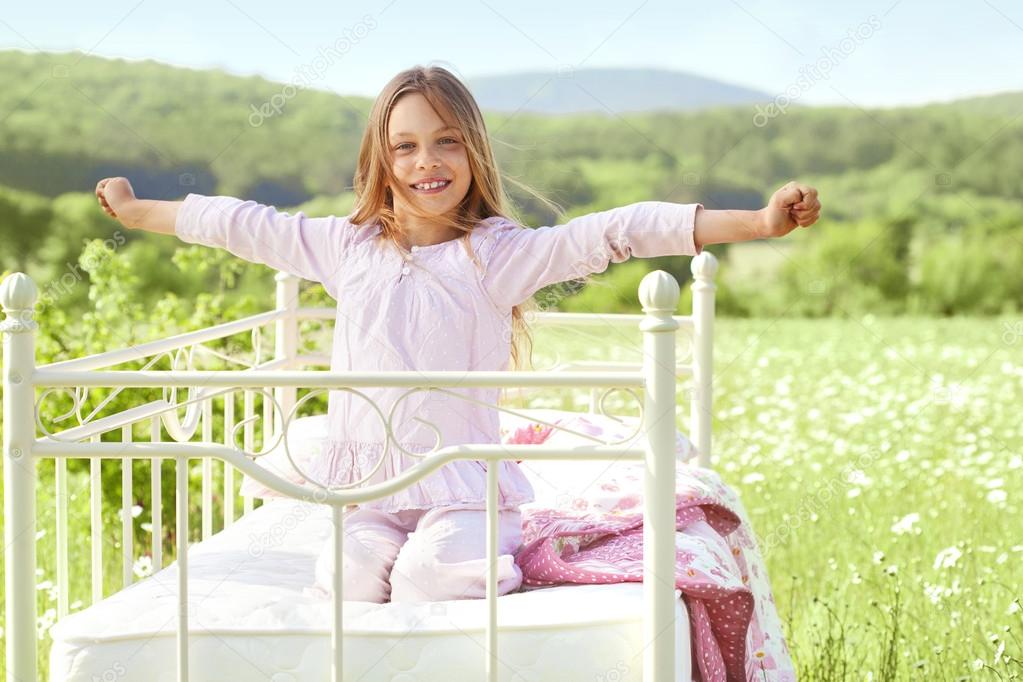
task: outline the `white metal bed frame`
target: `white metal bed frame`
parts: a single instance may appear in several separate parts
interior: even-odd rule
[[[637,323],[643,335],[643,364],[572,363],[570,372],[425,371],[368,373],[294,370],[308,365],[329,364],[325,356],[298,354],[299,320],[334,320],[334,308],[298,308],[299,279],[285,273],[277,273],[275,310],[135,347],[39,366],[34,365],[36,284],[23,273],[10,274],[0,286],[3,311],[4,458],[6,602],[5,625],[8,681],[36,681],[36,472],[39,459],[55,458],[58,620],[68,614],[67,459],[90,459],[92,602],[103,599],[100,458],[121,460],[123,586],[133,583],[131,459],[173,459],[176,466],[176,550],[178,565],[177,680],[188,681],[188,459],[202,459],[202,538],[212,534],[211,467],[214,458],[224,462],[225,527],[234,520],[234,468],[286,496],[332,506],[335,567],[332,636],[332,681],[343,679],[341,536],[344,506],[391,495],[455,459],[483,460],[496,466],[487,467],[487,610],[485,665],[488,682],[497,681],[497,476],[499,460],[627,459],[644,461],[644,626],[643,679],[647,682],[668,682],[675,671],[674,631],[676,378],[690,375],[690,435],[702,467],[711,465],[712,347],[716,258],[706,251],[691,261],[693,314],[674,316],[681,292],[675,279],[663,270],[647,274],[638,289],[645,315],[538,313],[537,323]],[[264,426],[281,437],[310,393],[296,402],[297,388],[332,389],[383,386],[438,389],[456,387],[590,387],[592,408],[599,388],[643,390],[641,425],[647,436],[647,447],[600,445],[572,447],[489,444],[449,446],[436,449],[411,469],[383,483],[334,492],[300,486],[281,479],[253,462],[253,394],[264,394]],[[275,352],[272,360],[250,364],[251,371],[108,371],[102,369],[145,358],[174,352],[173,368],[186,346],[217,354],[200,344],[249,330],[258,349],[260,326],[274,324]],[[164,398],[94,420],[98,408],[83,421],[78,409],[90,387],[164,387]],[[73,389],[79,425],[51,434],[40,422],[39,407],[49,392]],[[212,398],[244,389],[244,419],[234,425],[234,400],[223,400],[225,445],[212,440]],[[152,467],[153,571],[162,567],[162,509],[160,467]],[[675,337],[680,328],[691,333],[691,363],[676,362]],[[151,442],[132,442],[132,423],[151,422]],[[122,442],[101,442],[100,435],[121,428]],[[178,388],[188,388],[188,401],[179,404],[174,397]],[[234,436],[244,426],[243,449],[236,448]],[[190,442],[202,418],[202,442]],[[161,423],[174,442],[161,442]],[[178,419],[178,408],[188,405],[184,422]],[[252,497],[244,498],[245,513],[253,509]]]

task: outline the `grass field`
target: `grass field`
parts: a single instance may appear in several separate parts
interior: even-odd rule
[[[1016,320],[868,320],[724,322],[718,326],[715,377],[715,465],[740,492],[764,549],[776,598],[802,679],[827,680],[862,679],[1007,679],[1020,674],[1023,579],[1023,527],[1018,494],[1023,480],[1018,409],[1023,393],[1023,340]]]
[[[1019,409],[1023,394],[1023,320],[865,319],[855,320],[718,320],[715,329],[714,464],[741,494],[764,550],[775,597],[802,680],[907,680],[1014,679],[1022,674],[1023,518],[1020,508],[1023,472]],[[39,596],[41,675],[46,673],[47,632],[55,611],[51,465],[46,465],[40,482]],[[83,481],[72,480],[72,603],[88,605],[87,498]],[[614,333],[578,341],[579,354],[596,358],[635,357],[635,348]],[[107,519],[106,577],[109,592],[120,587],[119,520]],[[538,347],[548,345],[553,337],[537,332]],[[147,465],[136,472],[136,481],[148,481]]]

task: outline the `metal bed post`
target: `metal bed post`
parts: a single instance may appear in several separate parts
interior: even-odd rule
[[[715,311],[715,294],[716,286],[713,281],[718,268],[717,259],[709,252],[704,252],[691,260],[690,268],[694,278],[692,285],[692,310],[693,326],[692,355],[693,387],[688,389],[690,400],[690,437],[698,452],[698,462],[701,467],[710,467],[712,462],[711,446],[713,397],[712,393],[713,327]]]
[[[297,358],[299,341],[297,312],[299,305],[299,278],[288,273],[278,271],[275,275],[276,291],[276,309],[288,311],[287,317],[276,320],[274,334],[275,350],[274,359],[279,360],[285,359],[289,361],[282,369],[295,369],[290,363]],[[283,415],[290,413],[296,402],[297,387],[274,387],[274,398],[282,408],[274,417],[273,433],[281,433],[283,426]]]
[[[32,382],[35,369],[34,344],[37,325],[34,319],[38,290],[33,280],[23,273],[12,273],[0,285],[0,303],[6,316],[0,327],[3,338],[4,434],[3,438],[5,567],[6,608],[5,619],[7,680],[32,681],[37,680],[35,555],[36,531],[35,514],[37,465],[32,452],[34,437],[34,387]]]
[[[643,563],[644,625],[643,682],[668,682],[674,679],[675,661],[675,479],[676,383],[675,336],[680,325],[673,317],[680,295],[679,285],[671,275],[663,271],[654,271],[644,276],[639,288],[639,297],[646,315],[639,325],[643,333],[644,427],[648,441],[645,460],[644,486]]]

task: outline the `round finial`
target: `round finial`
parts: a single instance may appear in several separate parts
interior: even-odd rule
[[[690,265],[693,276],[698,279],[713,279],[718,269],[718,262],[715,256],[709,251],[705,251],[692,258]]]
[[[645,312],[660,311],[667,311],[672,314],[676,310],[680,296],[680,288],[674,277],[665,271],[658,270],[649,273],[643,277],[639,289],[639,298]]]
[[[4,310],[9,312],[33,309],[38,298],[38,288],[34,281],[26,274],[20,272],[16,272],[5,277],[0,285],[0,304]]]

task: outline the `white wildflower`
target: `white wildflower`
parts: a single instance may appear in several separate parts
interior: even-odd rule
[[[143,509],[140,505],[132,505],[130,512],[132,518],[135,518],[142,514]],[[117,515],[118,519],[123,521],[124,514],[123,513],[123,508],[117,510]]]
[[[147,555],[144,555],[135,560],[133,567],[133,572],[136,577],[144,578],[152,574],[153,565],[151,557]]]
[[[942,550],[936,555],[933,566],[934,569],[954,567],[963,553],[955,546],[952,546]]]
[[[901,519],[891,526],[891,531],[898,535],[910,533],[921,534],[921,529],[916,526],[920,519],[919,513],[914,512],[905,516]]]
[[[924,593],[933,604],[939,604],[941,600],[945,595],[946,589],[939,585],[932,585],[929,583],[925,583]]]
[[[47,634],[56,621],[56,609],[50,608],[41,616],[37,617],[37,635],[40,640],[44,639]]]
[[[1003,490],[999,489],[995,489],[989,491],[986,497],[987,501],[993,504],[998,505],[1004,504],[1007,499],[1007,493]]]
[[[871,478],[866,475],[866,473],[859,469],[855,469],[850,471],[847,477],[849,483],[865,487],[868,486],[873,482]]]

